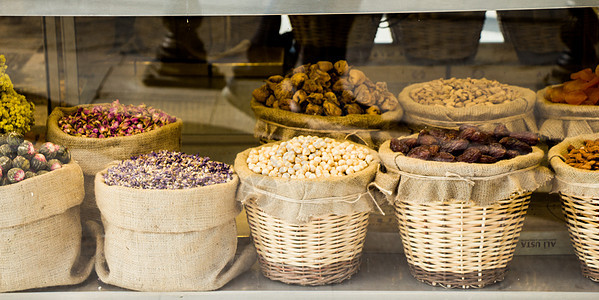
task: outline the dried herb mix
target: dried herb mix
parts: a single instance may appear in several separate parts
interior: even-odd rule
[[[140,189],[185,189],[223,183],[227,182],[232,179],[232,170],[230,166],[221,162],[212,161],[207,157],[163,150],[163,151],[140,155],[121,162],[117,165],[109,168],[104,176],[104,182],[110,186],[121,186]]]

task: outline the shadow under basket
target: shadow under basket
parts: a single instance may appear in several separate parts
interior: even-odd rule
[[[567,226],[570,238],[576,254],[580,263],[583,276],[588,278],[593,281],[599,282],[599,228],[597,225],[597,220],[599,216],[599,199],[577,197],[560,193],[562,201],[562,209],[567,222]]]
[[[485,207],[469,203],[409,203],[401,200],[395,203],[395,211],[404,248],[411,274],[418,280],[430,285],[448,288],[480,288],[503,280],[514,253],[529,203],[531,192],[515,196]]]
[[[290,284],[307,285],[322,285],[338,283],[348,279],[358,271],[361,261],[362,250],[365,238],[369,212],[346,215],[331,215],[320,217],[304,224],[292,224],[269,215],[259,208],[254,202],[250,201],[245,207],[247,212],[248,222],[253,242],[257,251],[260,267],[264,276],[270,279]]]

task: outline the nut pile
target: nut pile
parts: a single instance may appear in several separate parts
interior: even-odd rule
[[[118,99],[109,105],[97,105],[90,108],[79,108],[73,114],[64,116],[58,121],[58,125],[61,130],[67,134],[80,137],[97,138],[105,138],[123,136],[129,136],[149,131],[176,121],[176,118],[165,113],[160,110],[144,105],[135,106],[133,105],[121,105]]]
[[[584,140],[584,146],[577,148],[571,145],[568,148],[568,152],[565,156],[565,162],[571,166],[582,169],[591,170],[599,170],[599,139],[593,140]]]
[[[385,82],[373,83],[362,71],[352,68],[343,59],[334,64],[327,61],[321,61],[315,64],[308,64],[297,67],[289,74],[284,77],[279,75],[269,77],[264,85],[252,92],[252,97],[266,106],[294,112],[313,115],[340,116],[355,114],[365,114],[378,115],[385,112],[397,109],[399,105],[397,98],[388,90]]]
[[[29,141],[25,140],[22,134],[14,132],[0,136],[0,181],[1,185],[6,185],[16,183],[35,176],[40,175],[62,168],[62,165],[70,162],[71,158],[70,153],[64,146],[54,144],[50,142],[45,143],[36,151],[33,144]]]
[[[439,79],[424,83],[421,87],[411,90],[409,96],[416,102],[426,105],[435,105],[458,108],[470,107],[476,105],[491,105],[504,103],[513,101],[523,97],[520,93],[511,88],[509,85],[500,83],[494,80],[465,78],[467,79],[461,79],[452,78],[450,79]]]
[[[529,132],[509,132],[505,126],[500,124],[491,132],[483,131],[474,126],[464,125],[457,130],[437,129],[424,129],[419,133],[417,138],[392,139],[390,143],[391,151],[400,152],[409,157],[435,161],[446,162],[491,163],[532,152],[532,146],[537,144],[539,139],[536,134]]]
[[[249,169],[256,173],[273,177],[292,178],[313,178],[350,175],[365,169],[374,159],[368,148],[348,142],[342,142],[332,139],[313,136],[299,136],[272,146],[265,146],[251,150],[246,161]]]
[[[230,166],[221,162],[212,161],[207,157],[163,150],[159,152],[153,152],[135,157],[122,161],[118,165],[108,168],[103,181],[110,186],[121,186],[140,189],[186,189],[228,182],[232,177],[232,170]]]
[[[599,66],[597,66],[594,72],[589,68],[570,74],[571,81],[567,81],[562,85],[549,88],[546,93],[546,98],[552,102],[557,103],[565,103],[575,105],[597,105],[599,102]]]

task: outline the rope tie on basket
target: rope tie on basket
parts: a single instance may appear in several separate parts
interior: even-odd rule
[[[243,183],[244,186],[260,194],[268,196],[268,197],[292,203],[303,204],[317,204],[332,203],[341,202],[351,204],[358,202],[363,196],[367,195],[373,198],[369,191],[353,194],[342,196],[335,196],[313,199],[297,199],[288,197],[267,191],[256,186]]]
[[[531,114],[533,110],[529,109],[524,112],[525,113],[495,119],[487,120],[458,121],[449,121],[437,120],[419,116],[415,115],[406,115],[406,118],[417,122],[418,123],[422,123],[434,125],[439,127],[448,128],[452,128],[458,126],[467,124],[470,125],[479,125],[489,123],[507,123],[513,121],[522,119],[523,120]]]
[[[349,133],[344,137],[344,140],[346,140],[351,136],[355,136],[363,142],[365,146],[369,146],[369,143],[363,138],[358,134],[358,131],[353,131]]]
[[[299,129],[303,131],[311,132],[324,133],[329,133],[333,131],[340,132],[346,132],[348,131],[346,130],[350,128],[334,129],[317,129],[301,127],[296,127],[288,126],[281,124],[269,121],[263,119],[259,119],[257,120],[270,125],[281,127],[281,128],[297,130]],[[373,132],[379,131],[381,129],[354,129],[352,128],[353,131],[349,134],[347,135],[356,134],[362,132],[368,133]]]
[[[554,178],[559,181],[568,185],[570,185],[580,187],[595,188],[599,188],[599,183],[585,183],[573,182],[565,180],[558,176],[555,176]]]

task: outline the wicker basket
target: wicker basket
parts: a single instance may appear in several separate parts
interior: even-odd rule
[[[509,263],[512,259],[530,200],[531,193],[525,193],[486,207],[470,204],[448,203],[429,203],[417,204],[400,201],[395,202],[396,216],[398,220],[400,233],[411,273],[417,280],[432,285],[437,285],[449,288],[479,288],[503,280]]]
[[[394,39],[402,48],[406,57],[410,62],[418,64],[457,63],[465,62],[473,59],[477,52],[480,36],[485,18],[485,12],[451,12],[449,13],[422,13],[394,14],[389,17],[390,26]]]
[[[303,49],[303,63],[314,63],[321,60],[334,61],[345,59],[351,64],[358,64],[367,61],[374,44],[374,39],[383,14],[362,14],[358,15],[340,14],[338,15],[290,15],[289,17],[295,39]]]
[[[581,266],[583,276],[587,277],[593,281],[599,282],[599,228],[597,224],[599,208],[599,199],[593,198],[582,198],[560,193],[562,200],[562,207],[567,223],[570,238]]]
[[[365,212],[348,215],[331,215],[314,220],[302,225],[292,224],[266,214],[251,201],[245,205],[252,238],[256,249],[262,273],[268,278],[290,284],[309,285],[322,285],[342,282],[357,272],[360,265],[362,250],[365,238],[369,213]]]
[[[554,64],[560,55],[566,48],[561,38],[562,28],[568,21],[570,17],[567,9],[549,9],[545,10],[529,10],[507,11],[498,11],[497,15],[501,30],[505,40],[514,46],[520,62],[524,64]]]

